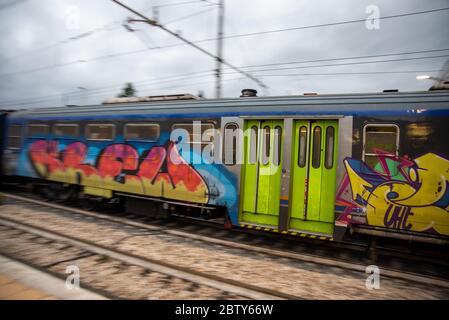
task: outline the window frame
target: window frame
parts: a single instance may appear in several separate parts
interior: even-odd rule
[[[396,158],[399,154],[400,140],[400,128],[397,124],[391,123],[368,123],[370,124],[365,124],[363,128],[362,151],[362,161],[365,162],[365,157],[368,156],[378,156],[377,154],[373,153],[368,153],[364,150],[366,149],[367,128],[372,127],[394,127],[396,130],[396,147],[395,154]]]
[[[272,128],[269,124],[265,124],[261,131],[262,131],[262,135],[261,148],[262,149],[261,158],[259,161],[260,164],[265,166],[269,164],[270,163],[271,143],[271,132]]]
[[[309,128],[305,125],[301,125],[298,130],[298,159],[297,164],[299,168],[305,168],[307,164],[308,151],[309,147],[308,144],[310,131]],[[303,132],[305,133],[304,146],[303,148],[303,143],[301,143],[302,134]],[[301,131],[304,127],[305,131]]]
[[[74,139],[80,136],[80,128],[79,124],[73,123],[57,123],[53,124],[51,132],[52,132],[52,134],[58,137],[66,139]],[[73,138],[67,138],[66,136],[62,135],[57,135],[55,132],[55,128],[58,127],[62,127],[60,126],[72,127],[76,127],[77,129],[77,131]]]
[[[258,162],[259,154],[258,156],[259,148],[259,138],[260,140],[259,127],[254,125],[250,128],[249,136],[248,155],[248,164],[255,164]]]
[[[6,148],[9,149],[13,150],[17,150],[21,149],[23,140],[23,128],[24,126],[20,124],[12,124],[8,126],[7,135]],[[20,134],[19,136],[13,135],[9,135],[9,131],[11,127],[15,126],[13,127],[19,127],[20,129]],[[10,146],[10,138],[19,138],[19,142],[18,147],[14,147]]]
[[[232,152],[231,163],[227,163],[225,156],[227,153],[226,151],[229,146],[227,134],[226,134],[228,127],[233,126],[236,128],[232,131],[237,131],[237,135],[238,135],[239,126],[237,123],[233,122],[227,122],[223,128],[223,154],[224,162],[222,162],[226,165],[233,165],[237,164],[237,152],[238,136],[233,134],[230,140],[231,140],[232,146],[231,145]]]
[[[273,129],[273,136],[274,140],[272,141],[274,142],[273,147],[273,163],[276,167],[281,165],[282,151],[283,133],[283,127],[280,125],[275,125]],[[276,156],[277,153],[277,158]]]
[[[48,124],[30,123],[29,122],[26,126],[26,137],[29,138],[45,138],[51,131],[51,126]],[[47,127],[48,131],[44,134],[40,134],[34,135],[34,136],[30,134],[30,127]]]
[[[315,169],[319,169],[322,165],[321,157],[322,157],[322,147],[323,130],[322,125],[318,125],[314,127],[313,128],[311,135],[312,134],[313,143],[311,147],[312,148],[311,159],[312,168]],[[315,131],[319,130],[319,139],[316,139],[315,132]],[[318,146],[317,144],[318,148],[316,148],[316,144],[318,141]],[[318,154],[315,153],[318,152]]]
[[[85,125],[84,135],[85,135],[86,140],[93,141],[112,141],[115,139],[116,135],[116,125],[112,123],[89,123]],[[89,138],[88,131],[90,126],[108,126],[112,127],[112,137],[109,139],[95,139]]]
[[[156,123],[125,123],[124,126],[124,137],[123,135],[124,141],[131,141],[150,142],[155,142],[159,141],[160,135],[160,124]],[[133,138],[129,139],[127,137],[128,130],[128,126],[132,126],[136,127],[141,126],[156,126],[157,128],[157,132],[156,137],[157,138],[153,139]]]
[[[176,126],[190,125],[192,128],[192,137],[193,135],[193,128],[194,124],[192,123],[188,123],[182,122],[184,123],[173,123],[171,126],[171,132],[172,132],[177,129],[181,129],[179,128],[173,128]],[[212,122],[201,122],[201,127],[204,125],[211,125],[212,127],[205,130],[212,129],[216,130],[216,124]],[[196,144],[204,145],[210,143],[210,142],[211,141],[203,142],[202,141],[198,143],[194,142],[189,136],[189,144],[193,145]],[[201,141],[203,132],[201,129]],[[214,146],[215,145],[215,141],[213,141]]]
[[[335,149],[335,135],[336,129],[332,126],[328,126],[325,131],[325,139],[324,160],[324,167],[327,169],[331,169],[334,167]],[[329,136],[328,132],[331,128],[332,134],[332,151],[329,158]],[[330,165],[328,165],[328,161],[330,161]]]

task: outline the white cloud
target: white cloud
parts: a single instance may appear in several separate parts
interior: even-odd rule
[[[131,26],[146,34],[147,44],[117,24],[108,31],[102,31],[82,39],[39,52],[35,50],[115,21],[122,21],[133,15],[110,1],[67,0],[37,1],[29,0],[0,11],[0,74],[4,74],[78,60],[87,60],[109,54],[144,49],[155,44],[162,46],[179,42],[174,37],[154,27],[140,23]],[[207,97],[214,97],[213,59],[186,45],[107,59],[78,63],[64,67],[0,77],[0,105],[6,101],[40,96],[55,95],[53,99],[29,107],[61,104],[61,94],[80,91],[77,87],[86,87],[91,95],[95,88],[117,85],[90,97],[86,102],[97,103],[118,93],[123,83],[192,73],[191,79],[147,84],[135,84],[140,95],[205,91]],[[388,53],[448,48],[449,11],[380,21],[380,30],[367,30],[364,23],[301,30],[225,40],[225,58],[237,66]],[[423,2],[418,0],[378,1],[364,0],[325,0],[318,2],[291,0],[250,0],[244,1],[226,0],[225,34],[229,35],[364,18],[366,6],[373,4],[379,6],[382,15],[425,10],[449,6],[449,0],[435,0]],[[380,91],[384,89],[396,88],[402,91],[425,90],[433,83],[426,81],[416,81],[416,74],[393,74],[389,75],[372,75],[272,77],[261,77],[270,87],[269,94],[276,95],[310,92],[328,93]],[[414,70],[438,70],[445,63],[445,58],[373,64],[263,72],[259,74],[300,73],[321,73]],[[170,24],[170,28],[182,31],[182,35],[192,40],[216,37],[217,11],[212,11]],[[160,8],[160,21],[168,21],[209,8],[205,4],[199,3]],[[241,88],[258,88],[249,78],[236,81],[224,81],[224,96],[239,96]],[[128,0],[126,4],[151,16],[151,5],[180,2],[185,0],[149,1]],[[80,30],[67,29],[67,7],[78,6],[80,14]],[[212,41],[199,44],[214,53],[216,43]],[[35,52],[7,61],[3,59],[28,51]],[[194,72],[211,70],[209,77],[200,77]],[[239,74],[225,74],[224,79],[240,78]],[[80,103],[79,94],[74,93],[71,102]]]

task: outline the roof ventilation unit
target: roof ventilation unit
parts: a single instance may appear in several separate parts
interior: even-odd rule
[[[257,90],[253,89],[244,89],[240,92],[242,93],[240,97],[257,97]]]

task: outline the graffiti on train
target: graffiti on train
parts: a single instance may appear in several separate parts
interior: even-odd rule
[[[174,142],[170,142],[165,146],[154,146],[140,154],[132,145],[124,144],[114,144],[104,147],[95,158],[95,164],[86,163],[89,148],[84,142],[74,142],[60,148],[58,140],[37,140],[30,145],[28,152],[30,160],[37,174],[42,178],[54,181],[73,184],[79,184],[93,188],[106,189],[144,195],[205,203],[209,202],[208,187],[202,176],[182,158]]]
[[[338,219],[354,222],[365,223],[375,226],[406,230],[449,235],[449,160],[433,153],[428,153],[413,159],[405,156],[399,157],[376,149],[376,155],[362,161],[351,158],[344,159],[346,175],[337,191],[337,207],[344,207],[344,212]],[[366,215],[366,222],[362,217]]]

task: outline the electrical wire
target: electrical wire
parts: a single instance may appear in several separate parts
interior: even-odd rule
[[[62,67],[77,63],[82,63],[92,61],[96,61],[104,59],[116,58],[122,56],[143,53],[149,50],[163,49],[177,47],[187,45],[184,43],[175,43],[162,46],[138,50],[127,51],[119,53],[105,55],[96,57],[89,59],[78,59],[80,60],[60,64],[41,67],[13,72],[4,74],[0,74],[0,77],[9,76],[44,70],[51,68]],[[304,26],[280,29],[271,30],[256,32],[224,36],[223,39],[229,39],[268,34],[288,31],[323,27],[346,24],[366,21],[366,19],[359,19],[355,20],[351,20],[332,23]],[[449,7],[445,8],[441,8],[423,11],[400,14],[380,17],[379,19],[389,19],[408,16],[444,11],[449,10]],[[193,41],[191,43],[200,43],[218,40],[218,38],[214,37]],[[39,49],[39,51],[51,48],[61,44],[61,42],[49,46]],[[69,41],[70,38],[62,41]],[[197,1],[192,1],[189,3],[195,2],[199,2]],[[8,59],[14,58],[13,56]],[[23,53],[24,55],[29,53]]]

